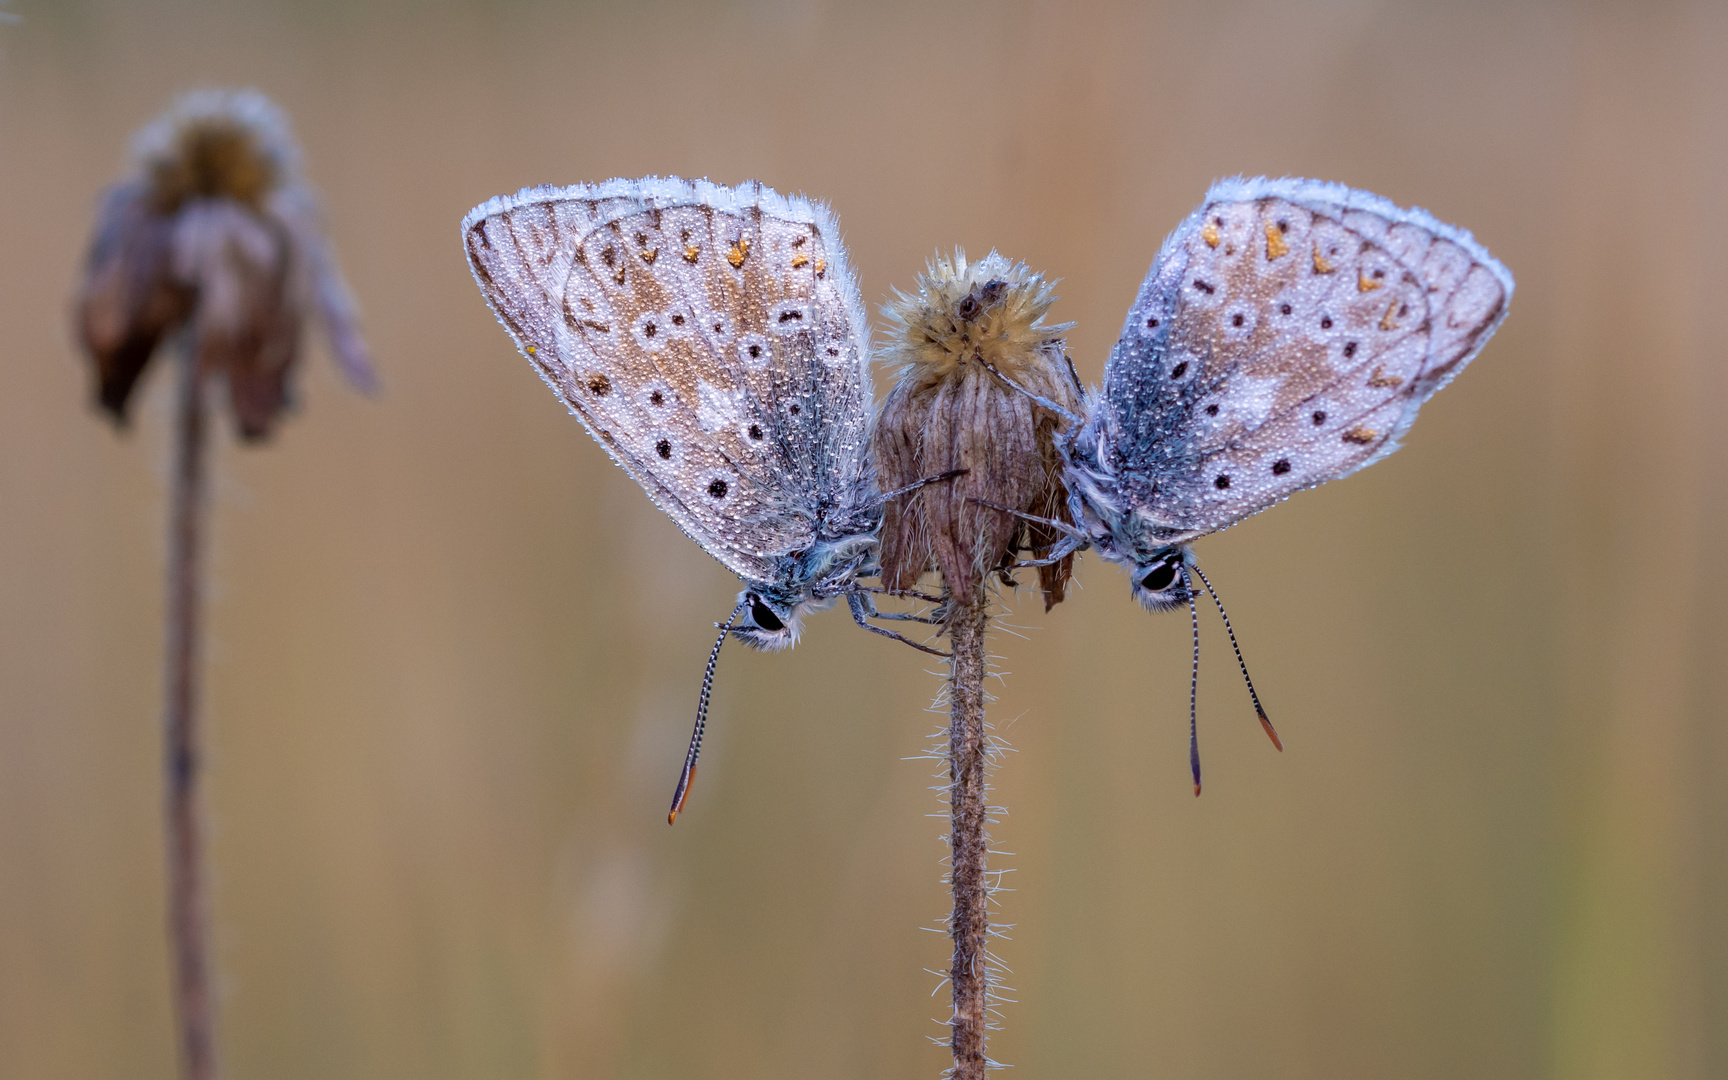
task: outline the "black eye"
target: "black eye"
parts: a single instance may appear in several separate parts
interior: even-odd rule
[[[1177,575],[1176,566],[1167,562],[1154,567],[1141,582],[1142,587],[1150,591],[1157,592],[1163,591],[1171,586]]]
[[[776,632],[784,629],[784,624],[766,604],[758,598],[752,597],[751,615],[752,619],[759,628],[771,632]]]
[[[958,313],[963,320],[969,321],[976,317],[981,307],[980,303],[974,296],[968,296],[958,304]]]

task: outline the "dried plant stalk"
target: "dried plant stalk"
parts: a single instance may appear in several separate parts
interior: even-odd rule
[[[991,989],[987,939],[990,929],[988,908],[986,774],[988,751],[984,722],[985,641],[988,622],[988,601],[981,581],[976,593],[965,601],[951,600],[947,627],[951,650],[948,757],[950,769],[950,881],[954,903],[949,922],[953,953],[950,975],[953,1011],[949,1029],[954,1078],[970,1080],[983,1077],[989,1062],[986,1055],[987,1008]]]
[[[214,1016],[207,924],[209,910],[202,857],[198,791],[197,667],[199,656],[199,593],[201,510],[204,499],[206,423],[203,380],[197,358],[189,347],[182,354],[178,408],[175,420],[170,521],[166,700],[163,720],[166,786],[168,913],[184,1074],[191,1080],[213,1080],[219,1075],[215,1055]]]
[[[886,490],[961,468],[965,474],[943,484],[931,484],[886,511],[882,537],[882,580],[889,590],[909,589],[932,565],[942,573],[946,593],[946,631],[951,646],[948,745],[952,911],[948,924],[952,939],[950,1044],[956,1080],[980,1080],[992,1064],[985,1049],[992,988],[985,796],[989,747],[985,726],[983,684],[992,572],[1009,583],[1018,552],[1048,546],[1055,538],[1013,511],[1067,521],[1066,499],[1053,440],[1059,420],[1004,382],[1004,376],[1061,405],[1077,409],[1079,391],[1060,336],[1068,327],[1042,322],[1054,295],[1042,278],[994,253],[971,265],[960,253],[933,261],[914,295],[900,294],[886,313],[898,332],[883,358],[899,369],[896,384],[883,405],[873,437],[881,484]],[[1072,562],[1066,558],[1039,571],[1047,608],[1061,600]]]
[[[353,303],[318,224],[315,198],[297,175],[298,154],[281,111],[255,90],[213,90],[190,93],[135,136],[133,173],[110,188],[97,219],[77,306],[77,330],[95,371],[97,403],[123,426],[136,384],[165,340],[178,340],[181,358],[170,511],[169,584],[164,724],[169,934],[175,968],[173,986],[184,1073],[191,1080],[213,1080],[217,1075],[208,898],[200,842],[198,725],[199,583],[207,424],[205,390],[224,383],[240,435],[251,442],[266,439],[291,403],[290,386],[307,316],[316,314],[349,381],[364,391],[377,386]]]

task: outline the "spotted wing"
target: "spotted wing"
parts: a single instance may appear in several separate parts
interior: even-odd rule
[[[825,207],[751,183],[735,188],[669,178],[562,188],[537,188],[487,202],[468,214],[462,227],[471,270],[495,313],[548,384],[607,451],[692,538],[733,571],[750,580],[774,581],[776,558],[810,549],[824,520],[863,477],[869,409],[867,325],[834,219]]]
[[[1511,274],[1466,232],[1366,192],[1307,179],[1223,180],[1167,240],[1138,296],[1107,365],[1103,401],[1092,420],[1105,465],[1118,476],[1125,497],[1162,540],[1182,540],[1226,527],[1301,490],[1346,475],[1393,452],[1422,404],[1472,359],[1503,320],[1514,287]]]

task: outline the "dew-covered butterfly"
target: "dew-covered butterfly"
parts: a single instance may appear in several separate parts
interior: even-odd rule
[[[468,213],[461,228],[470,268],[494,313],[549,386],[611,456],[687,534],[746,583],[709,657],[699,700],[697,721],[668,819],[674,821],[695,775],[715,662],[728,633],[760,649],[782,649],[796,642],[804,616],[846,598],[859,625],[926,649],[866,620],[879,616],[860,577],[873,571],[882,504],[900,493],[878,494],[868,455],[868,427],[872,405],[867,321],[833,216],[826,206],[751,183],[729,188],[702,181],[652,177],[559,188],[537,187],[487,201]]]
[[[1151,611],[1188,606],[1198,634],[1190,571],[1218,601],[1188,546],[1198,537],[1221,530],[1300,491],[1352,473],[1394,452],[1423,404],[1477,354],[1506,316],[1514,279],[1468,232],[1370,193],[1306,179],[1234,178],[1218,182],[1164,243],[1131,309],[1086,418],[1070,416],[1060,442],[1073,526],[1050,522],[1066,535],[1037,565],[1089,546],[1129,572],[1133,596]],[[1191,693],[1191,763],[1197,794],[1201,783]],[[1249,682],[1255,708],[1275,744],[1279,742]]]

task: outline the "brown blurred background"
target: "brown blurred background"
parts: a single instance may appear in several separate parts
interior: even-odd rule
[[[162,892],[158,710],[169,379],[156,371],[129,435],[99,421],[69,329],[69,300],[98,193],[119,172],[128,135],[187,87],[251,83],[290,111],[383,369],[380,400],[350,395],[322,353],[307,360],[300,411],[265,449],[218,448],[206,715],[224,1058],[242,1078],[936,1077],[944,940],[927,930],[946,909],[928,746],[935,665],[824,614],[792,655],[724,654],[701,785],[675,830],[663,823],[707,647],[737,583],[650,506],[516,356],[467,275],[456,226],[472,204],[522,186],[663,173],[763,182],[832,201],[872,308],[940,247],[997,248],[1059,278],[1077,366],[1093,382],[1160,240],[1220,174],[1287,173],[1345,180],[1470,227],[1519,277],[1510,320],[1471,369],[1429,405],[1401,454],[1200,544],[1288,749],[1274,754],[1255,723],[1219,625],[1208,615],[1201,701],[1207,794],[1195,801],[1186,776],[1187,619],[1144,615],[1114,568],[1085,558],[1074,597],[1048,615],[1025,593],[996,642],[1006,677],[992,715],[1015,749],[997,773],[1012,1005],[991,1052],[1025,1077],[1728,1077],[1728,730],[1724,730],[1728,356],[1719,321],[1728,287],[1728,10],[1722,5],[1384,2],[951,5],[210,2],[14,0],[21,23],[0,27],[0,1078],[171,1078]]]

